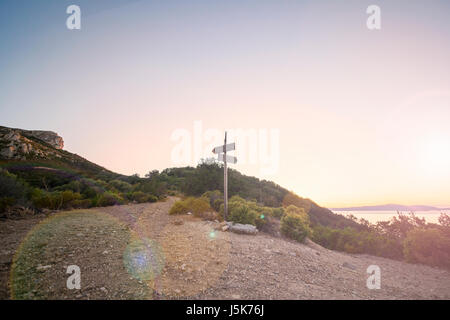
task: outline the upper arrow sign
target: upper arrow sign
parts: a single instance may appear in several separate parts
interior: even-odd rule
[[[235,150],[235,143],[231,143],[229,144],[228,144],[216,147],[212,150],[212,152],[217,154],[226,152]]]
[[[226,161],[229,163],[235,164],[237,163],[237,159],[236,157],[227,155],[226,157]],[[226,156],[222,153],[221,153],[219,154],[218,155],[218,160],[224,162],[224,156]]]

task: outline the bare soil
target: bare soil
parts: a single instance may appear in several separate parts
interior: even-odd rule
[[[149,204],[138,204],[62,212],[16,220],[0,220],[0,299],[450,299],[450,271],[365,255],[351,255],[326,249],[310,241],[302,244],[265,233],[252,236],[218,231],[219,222],[204,221],[190,215],[169,216],[168,211],[177,198],[171,197],[165,201]],[[378,265],[381,271],[381,289],[367,289],[367,268],[371,265]],[[78,265],[81,271],[81,289],[67,289],[66,282],[70,275],[66,273],[69,265]]]

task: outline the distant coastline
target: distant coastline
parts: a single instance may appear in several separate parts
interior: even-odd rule
[[[387,204],[383,205],[363,206],[352,207],[336,208],[329,208],[330,210],[334,211],[398,211],[405,212],[426,211],[431,211],[450,210],[450,207],[444,208],[440,208],[432,206],[422,205],[415,205],[409,206],[394,204]]]

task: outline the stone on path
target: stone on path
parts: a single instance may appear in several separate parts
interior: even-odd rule
[[[230,231],[235,233],[242,234],[256,235],[258,231],[256,227],[252,225],[248,224],[231,223],[227,223],[228,226]]]

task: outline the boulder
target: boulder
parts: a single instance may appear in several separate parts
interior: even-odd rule
[[[252,225],[248,224],[231,223],[227,223],[228,227],[229,227],[229,231],[240,234],[243,234],[256,235],[258,231],[256,227]]]

